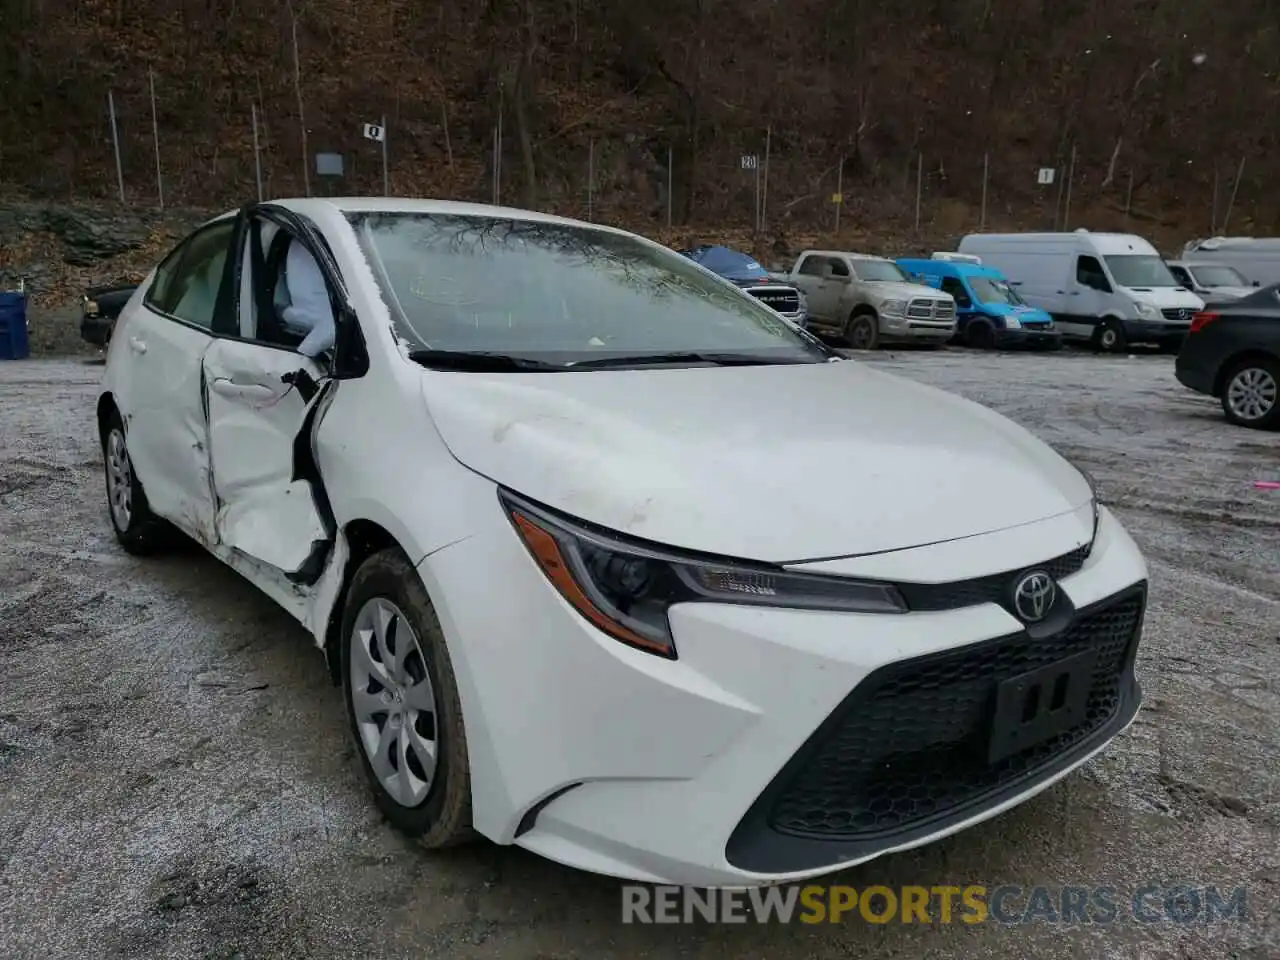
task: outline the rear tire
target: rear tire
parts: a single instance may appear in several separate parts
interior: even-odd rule
[[[1095,338],[1096,347],[1105,353],[1122,353],[1127,351],[1128,347],[1127,337],[1121,323],[1114,319],[1106,319],[1099,328]]]
[[[1227,421],[1248,428],[1270,430],[1280,429],[1280,361],[1259,357],[1244,360],[1234,366],[1225,379],[1221,395],[1221,402]]]
[[[860,312],[852,315],[846,325],[844,333],[845,340],[850,347],[856,350],[874,351],[879,347],[879,341],[878,316],[873,312]]]
[[[361,764],[379,809],[396,828],[430,849],[445,848],[472,840],[470,774],[463,715],[457,685],[440,623],[417,571],[398,549],[388,549],[371,556],[356,570],[345,602],[339,654],[346,712]]]
[[[117,540],[129,554],[146,555],[153,553],[167,542],[170,529],[166,523],[152,513],[141,483],[134,470],[128,451],[124,424],[118,412],[113,410],[101,438],[104,458],[104,468],[109,514]]]

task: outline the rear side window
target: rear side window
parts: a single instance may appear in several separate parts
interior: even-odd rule
[[[156,311],[206,329],[211,329],[225,264],[235,225],[234,219],[227,219],[206,227],[194,234],[168,257],[157,269],[156,276],[145,297],[144,303]]]

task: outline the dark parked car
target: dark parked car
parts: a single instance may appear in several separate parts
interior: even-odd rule
[[[98,286],[88,289],[82,297],[82,308],[81,331],[82,339],[96,346],[105,347],[109,342],[116,319],[136,288],[136,283]]]
[[[1234,424],[1261,429],[1280,429],[1280,283],[1240,299],[1207,304],[1205,310],[1195,315],[1176,361],[1176,377],[1182,384],[1201,393],[1220,398],[1227,419]]]
[[[805,327],[807,318],[807,306],[803,293],[791,283],[774,277],[749,255],[727,247],[715,245],[705,245],[680,251],[680,253],[734,284],[798,326]]]

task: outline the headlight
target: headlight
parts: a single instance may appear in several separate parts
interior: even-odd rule
[[[1159,311],[1151,305],[1146,303],[1136,302],[1135,307],[1138,316],[1150,319],[1156,319],[1160,317]]]
[[[1092,473],[1072,459],[1064,457],[1084,478],[1088,484],[1091,491],[1091,503],[1093,519],[1093,528],[1090,545],[1096,539],[1100,518],[1100,507],[1102,503],[1098,484]]]
[[[1006,315],[1004,318],[1005,327],[1008,329],[1017,329],[1021,326],[1020,321],[1017,317],[1010,315]]]
[[[807,315],[807,298],[803,291],[798,288],[796,290],[798,295],[799,311],[803,315]]]
[[[906,300],[885,300],[880,307],[880,313],[885,316],[898,317],[905,315],[906,305]]]
[[[83,300],[83,312],[88,315],[93,315],[99,312],[98,304],[94,301],[85,297]]]
[[[681,555],[623,539],[555,515],[508,492],[499,491],[501,502],[537,565],[569,604],[592,624],[615,639],[643,651],[675,660],[676,653],[668,621],[668,610],[675,603],[702,602],[875,613],[905,613],[908,607],[895,586],[840,578],[790,573],[768,565]]]

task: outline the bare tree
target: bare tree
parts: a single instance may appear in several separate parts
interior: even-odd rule
[[[304,186],[306,196],[311,196],[310,179],[310,155],[301,81],[300,61],[298,35],[298,19],[293,4],[293,0],[286,0],[287,8],[290,17],[294,68],[294,82],[297,101],[302,154]]]

